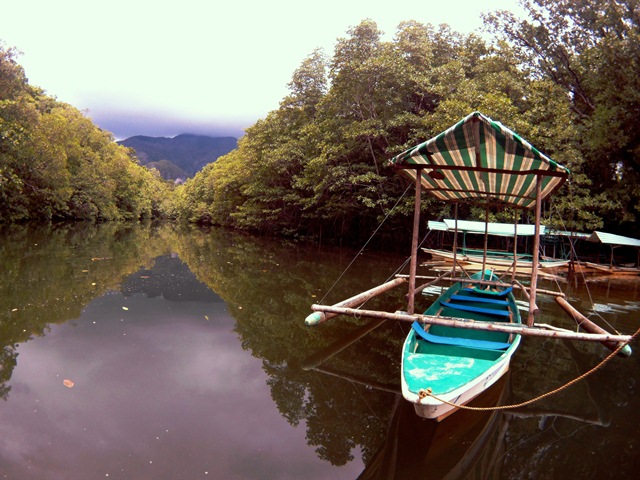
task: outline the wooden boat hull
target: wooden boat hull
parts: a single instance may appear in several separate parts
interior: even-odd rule
[[[440,420],[457,410],[456,405],[464,405],[491,386],[508,371],[511,357],[519,345],[521,336],[483,330],[458,329],[438,326],[426,327],[429,339],[425,340],[415,325],[407,336],[403,347],[401,384],[404,398],[414,404],[415,411],[420,417]],[[458,283],[452,286],[427,309],[426,315],[453,316],[456,311],[459,318],[522,323],[512,292],[501,298],[474,292]],[[459,310],[451,305],[458,305],[465,296],[469,297],[465,304],[479,311]],[[488,304],[507,313],[497,316],[483,312]],[[487,271],[484,279],[498,280]],[[500,304],[482,302],[498,299]],[[480,271],[473,276],[480,280]]]
[[[482,255],[458,254],[455,259],[466,269],[477,270],[482,270],[483,260]],[[505,271],[511,269],[514,261],[510,259],[486,257],[485,268],[490,268],[496,271]],[[540,259],[539,266],[540,269],[550,269],[563,267],[569,264],[570,260],[560,260],[556,259],[550,260]],[[452,262],[454,257],[453,252],[431,249],[422,249],[426,252],[437,258],[442,258]],[[518,273],[532,274],[532,262],[528,260],[518,260],[516,267]]]
[[[640,275],[640,268],[630,267],[621,267],[605,265],[589,262],[584,262],[584,265],[592,269],[602,273],[616,275]]]

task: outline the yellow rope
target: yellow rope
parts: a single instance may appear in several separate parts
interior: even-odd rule
[[[490,407],[472,407],[453,403],[440,398],[432,393],[431,388],[421,389],[419,393],[420,400],[429,396],[441,402],[454,407],[462,409],[478,411],[488,411],[512,409],[520,408],[532,404],[545,398],[556,394],[566,389],[600,369],[616,355],[627,345],[640,334],[640,327],[627,342],[618,344],[620,345],[597,365],[588,371],[577,377],[560,387],[534,398],[518,404],[506,405]]]

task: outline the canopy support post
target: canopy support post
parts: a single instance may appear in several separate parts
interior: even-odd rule
[[[452,277],[455,277],[456,272],[457,256],[457,248],[458,226],[458,204],[457,201],[454,205],[455,216],[454,225],[453,253],[453,262]]]
[[[518,211],[514,207],[514,247],[513,268],[511,277],[511,281],[514,283],[517,269],[517,249],[518,235],[517,231],[518,217]]]
[[[532,326],[535,321],[535,315],[538,311],[538,308],[536,304],[536,297],[537,281],[539,261],[540,230],[541,216],[541,201],[542,179],[541,175],[537,175],[536,183],[535,214],[535,232],[533,246],[532,273],[531,280],[531,288],[529,306],[529,311],[527,321],[527,326]]]
[[[485,273],[487,257],[488,241],[488,233],[489,211],[489,203],[488,200],[485,209],[485,221],[484,244],[484,248],[483,257],[482,270],[481,279],[485,280]],[[488,279],[491,280],[491,277]]]
[[[410,314],[414,314],[415,302],[416,272],[417,266],[417,253],[419,237],[420,210],[421,204],[421,192],[422,168],[418,168],[416,171],[415,197],[412,242],[410,264],[409,289],[408,295],[407,310]]]

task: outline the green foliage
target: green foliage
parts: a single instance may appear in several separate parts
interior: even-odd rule
[[[577,224],[578,228],[586,228],[590,225],[603,225],[602,219],[606,219],[605,228],[620,229],[620,223],[635,222],[638,214],[640,169],[640,67],[640,5],[637,0],[536,0],[525,4],[530,18],[519,21],[505,11],[488,17],[487,22],[513,45],[523,66],[531,71],[531,76],[550,80],[566,94],[572,113],[566,125],[574,132],[573,147],[579,151],[580,161],[574,162],[573,171],[578,174],[575,183],[580,187],[569,189],[563,201],[579,212],[574,218],[583,217],[587,208],[590,215]],[[554,111],[545,106],[549,114]]]
[[[156,169],[160,174],[162,178],[174,180],[179,179],[184,179],[188,177],[188,174],[182,169],[169,160],[164,159],[156,162],[149,162],[144,165],[150,169]]]
[[[237,148],[179,189],[176,202],[180,218],[241,228],[263,233],[327,239],[361,245],[401,196],[406,186],[385,164],[389,157],[444,130],[476,109],[504,123],[556,160],[568,166],[575,173],[570,187],[559,193],[547,210],[547,223],[566,221],[566,228],[590,228],[601,225],[603,215],[619,215],[624,203],[600,189],[594,196],[591,171],[595,164],[585,154],[584,128],[577,119],[576,108],[563,84],[550,74],[544,75],[529,55],[505,33],[506,38],[489,45],[476,35],[463,36],[444,26],[436,28],[413,21],[401,23],[393,40],[384,42],[375,22],[366,19],[338,40],[331,59],[315,50],[293,74],[289,94],[281,103],[280,108],[250,127]],[[389,217],[381,240],[392,239],[410,228],[413,203],[405,198]],[[423,207],[428,218],[437,218],[444,210],[433,201],[426,200]],[[626,179],[631,177],[625,170],[619,171]],[[593,144],[599,137],[590,137]]]
[[[167,215],[193,222],[222,225],[260,233],[362,244],[385,217],[387,221],[379,241],[392,242],[411,226],[412,201],[400,198],[407,185],[385,165],[388,158],[444,130],[476,109],[502,122],[573,172],[571,181],[545,205],[545,223],[564,229],[590,230],[596,227],[636,234],[635,220],[640,211],[640,60],[639,3],[635,0],[537,0],[524,3],[530,16],[522,21],[505,11],[486,16],[485,21],[495,34],[492,44],[475,35],[460,35],[444,25],[437,28],[414,21],[401,22],[392,40],[385,40],[374,21],[365,20],[338,39],[332,57],[315,49],[292,75],[290,91],[277,108],[248,129],[236,148],[202,170],[173,193],[156,172],[142,168],[128,150],[116,145],[111,135],[98,129],[80,112],[49,97],[29,84],[11,49],[0,49],[0,221],[62,218],[115,220]],[[446,209],[428,198],[423,205],[427,218],[438,218]]]
[[[117,220],[132,220],[164,214],[169,187],[157,174],[137,164],[125,147],[118,146],[110,133],[102,131],[80,112],[69,105],[57,101],[29,85],[22,69],[15,60],[16,51],[0,47],[0,222],[37,220],[76,219],[96,221]]]

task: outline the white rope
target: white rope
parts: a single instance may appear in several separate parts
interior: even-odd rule
[[[359,256],[365,249],[398,205],[405,196],[409,190],[412,186],[412,184],[409,184],[403,193],[392,207],[373,233],[354,257],[349,264],[340,275],[333,284],[328,290],[320,301],[322,304],[326,298],[332,291],[350,268]]]

